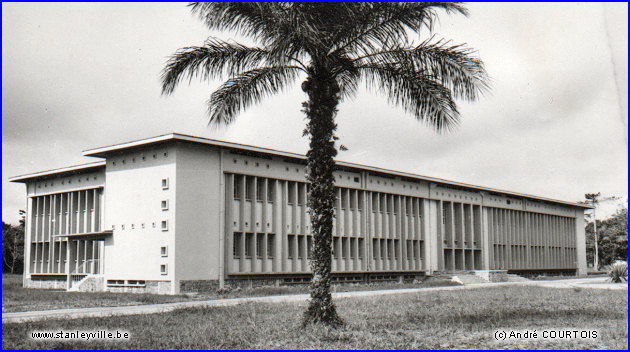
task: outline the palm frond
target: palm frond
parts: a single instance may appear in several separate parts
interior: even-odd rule
[[[381,3],[363,4],[357,8],[357,19],[338,31],[338,43],[332,51],[337,52],[342,51],[352,55],[365,55],[379,50],[396,42],[408,43],[408,31],[419,33],[423,26],[431,30],[439,8],[449,13],[468,14],[467,10],[461,5],[457,3],[441,2],[424,2],[422,3]]]
[[[210,78],[222,77],[225,73],[230,76],[261,65],[269,64],[271,60],[276,61],[276,56],[272,56],[268,50],[256,47],[248,47],[241,44],[227,42],[214,38],[209,38],[203,46],[184,47],[178,50],[168,61],[162,73],[162,93],[171,94],[182,78],[186,77],[190,80],[196,77],[206,80]]]
[[[253,69],[234,76],[221,85],[217,90],[212,93],[208,102],[209,114],[210,115],[209,124],[227,124],[231,123],[238,113],[251,105],[260,101],[264,98],[268,96],[281,91],[294,81],[301,70],[298,66],[272,66]]]
[[[394,105],[399,106],[422,122],[440,132],[451,130],[459,125],[460,116],[450,90],[441,84],[433,77],[423,72],[415,72],[403,69],[398,66],[386,64],[382,65],[375,64],[358,66],[357,69],[365,79],[368,89],[375,89],[387,96],[389,102]]]
[[[429,75],[446,87],[452,90],[453,95],[457,98],[461,98],[472,101],[489,91],[489,78],[482,61],[474,55],[475,51],[462,44],[450,45],[450,41],[440,40],[435,43],[432,37],[415,47],[404,47],[399,45],[355,59],[356,64],[395,65],[406,66],[408,70],[422,71]]]
[[[277,25],[283,18],[284,8],[287,4],[277,3],[253,2],[195,2],[189,4],[193,14],[198,16],[206,25],[210,29],[233,31],[245,36],[258,40],[264,45],[266,45],[277,36]]]

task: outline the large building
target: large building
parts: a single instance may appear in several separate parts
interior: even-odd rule
[[[10,181],[26,183],[27,201],[24,286],[92,290],[173,293],[239,284],[285,284],[309,281],[309,262],[312,242],[307,205],[308,183],[305,177],[305,156],[291,153],[179,134],[167,135],[84,151],[83,155],[102,159],[93,163],[13,177]],[[584,205],[338,161],[335,176],[337,191],[332,266],[335,281],[409,280],[436,272],[465,270],[586,274],[584,223]]]

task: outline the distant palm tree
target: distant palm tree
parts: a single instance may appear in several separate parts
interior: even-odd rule
[[[308,196],[313,238],[311,298],[302,323],[320,322],[334,327],[343,324],[336,311],[330,292],[331,248],[335,196],[334,175],[336,153],[335,117],[340,100],[354,96],[361,82],[387,96],[392,104],[400,106],[419,120],[439,131],[448,130],[458,124],[460,118],[454,98],[475,101],[488,87],[488,79],[482,61],[472,55],[474,50],[430,37],[417,45],[412,44],[408,35],[431,30],[438,9],[451,13],[467,14],[466,8],[456,3],[191,3],[192,11],[212,30],[232,31],[252,39],[260,45],[253,47],[209,37],[203,46],[180,48],[169,60],[162,74],[162,94],[171,94],[183,78],[208,80],[224,77],[230,77],[209,97],[209,123],[230,124],[240,111],[270,95],[281,91],[300,77],[306,77],[301,86],[309,99],[302,105],[308,120],[304,134],[310,136],[310,148],[307,154],[307,179],[311,184]]]

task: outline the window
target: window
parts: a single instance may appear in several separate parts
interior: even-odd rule
[[[364,241],[362,238],[359,238],[358,241],[358,258],[359,260],[363,260],[364,254],[364,249],[363,245]]]
[[[411,240],[407,240],[407,260],[411,260],[413,257],[413,245]]]
[[[346,259],[347,255],[347,249],[348,251],[347,244],[347,238],[341,238],[341,253],[342,259]]]
[[[288,204],[293,205],[295,202],[295,182],[289,182],[288,187]]]
[[[263,200],[263,195],[265,187],[265,179],[261,178],[258,178],[257,180],[256,195],[256,200],[262,202]]]
[[[299,189],[298,196],[298,205],[303,206],[306,200],[306,196],[305,193],[301,192],[303,185],[298,184],[298,191]]]
[[[271,181],[267,183],[267,202],[273,202],[274,200],[274,183],[276,182]]]
[[[168,220],[165,220],[161,221],[161,230],[164,231],[168,231]]]
[[[356,259],[356,247],[355,249],[356,238],[351,238],[350,241],[350,257],[352,260]]]
[[[274,235],[272,234],[268,234],[267,241],[267,257],[269,258],[273,258],[274,248]]]
[[[161,185],[163,190],[167,190],[169,187],[169,179],[167,178],[165,178],[161,180]]]
[[[167,264],[161,264],[160,267],[160,271],[161,275],[167,275],[168,271],[167,270]]]
[[[166,246],[162,246],[161,248],[160,246],[160,255],[163,257],[167,257],[168,255],[168,251]]]
[[[293,235],[288,235],[287,240],[288,238],[288,259],[293,259],[294,257],[295,240],[295,236]]]
[[[298,259],[302,259],[303,258],[304,246],[304,236],[297,236],[298,248]]]
[[[234,176],[234,183],[233,192],[233,196],[235,200],[239,200],[241,197],[241,176]]]
[[[168,205],[168,200],[162,200],[161,203],[161,209],[164,211],[168,210],[169,206]]]
[[[338,258],[337,251],[338,238],[334,237],[333,240],[331,248],[331,252],[332,252],[333,259],[337,259]]]
[[[355,200],[356,198],[355,199],[356,190],[351,190],[350,193],[350,202],[349,200],[350,206],[350,210],[355,211],[357,207]]]
[[[340,197],[341,209],[346,210],[346,202],[347,198],[346,191],[342,189],[340,193]]]
[[[233,258],[237,259],[240,258],[240,251],[239,251],[241,239],[241,233],[234,233],[233,236]]]
[[[256,254],[257,258],[263,258],[262,253],[264,237],[260,234],[258,234],[256,238]]]
[[[247,258],[251,258],[252,252],[252,247],[254,244],[252,240],[253,234],[249,233],[245,235],[245,257]]]
[[[252,186],[252,182],[249,181],[247,177],[244,178],[246,179],[245,186],[245,199],[251,201],[252,199],[252,189],[251,191]]]
[[[442,210],[442,225],[445,225],[446,223],[447,213],[447,209],[444,202]]]

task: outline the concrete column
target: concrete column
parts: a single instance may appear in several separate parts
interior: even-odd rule
[[[224,267],[225,265],[224,274],[226,276],[232,272],[234,238],[233,235],[233,220],[234,194],[234,175],[232,174],[225,175],[226,180],[225,191],[225,223],[224,228],[225,244],[223,249],[224,253]]]
[[[23,287],[25,284],[27,278],[30,278],[30,274],[33,272],[33,268],[31,255],[32,255],[31,251],[33,235],[33,225],[35,217],[34,208],[34,203],[35,201],[33,197],[27,197],[26,211],[25,218],[25,227],[24,232],[25,236],[24,245],[24,264]],[[30,185],[27,184],[27,192]]]
[[[278,180],[273,180],[273,204],[272,208],[273,212],[273,230],[274,234],[273,251],[273,272],[279,272],[284,271],[282,263],[282,242],[284,222],[283,221],[283,210],[282,212],[283,205],[281,185]]]
[[[424,261],[423,266],[428,275],[432,275],[435,270],[440,270],[440,265],[442,258],[441,252],[442,250],[442,241],[438,223],[438,207],[439,201],[430,200],[426,199],[422,199],[422,222],[422,232],[419,238],[424,240]]]

